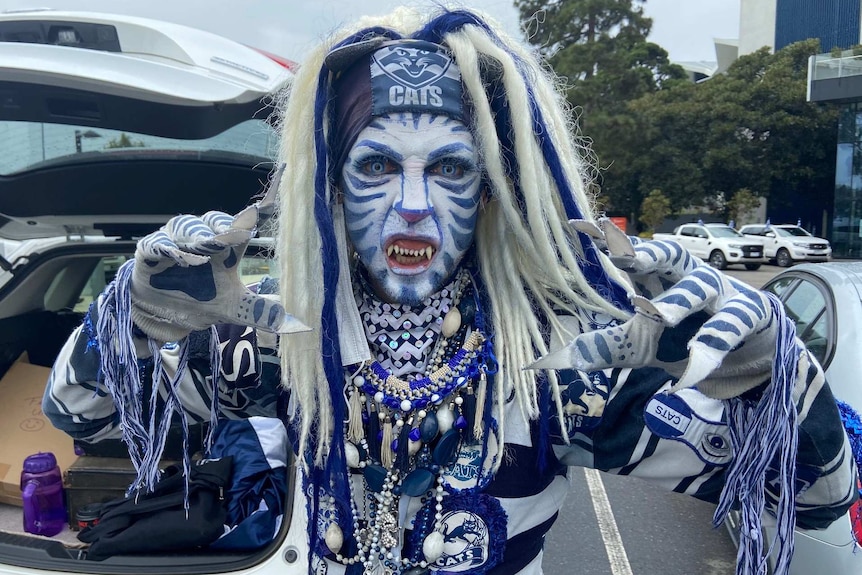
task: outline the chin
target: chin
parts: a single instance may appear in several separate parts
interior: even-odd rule
[[[420,305],[428,297],[440,289],[443,284],[439,275],[426,272],[419,276],[406,276],[387,273],[380,284],[382,293],[388,300],[414,307]]]

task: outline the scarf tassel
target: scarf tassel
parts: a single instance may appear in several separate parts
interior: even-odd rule
[[[767,555],[775,553],[776,562],[775,575],[784,575],[788,573],[793,552],[796,508],[796,458],[798,442],[797,415],[792,396],[801,351],[795,340],[795,327],[784,313],[780,302],[769,295],[774,319],[779,323],[776,344],[776,360],[773,366],[772,381],[758,403],[736,398],[725,401],[734,456],[726,475],[726,481],[713,520],[715,527],[721,525],[730,510],[738,504],[741,521],[736,575],[758,575],[767,573]],[[776,532],[768,547],[764,547],[762,516],[766,501],[766,477],[769,466],[777,466]]]

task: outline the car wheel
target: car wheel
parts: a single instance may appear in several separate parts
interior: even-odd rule
[[[745,264],[745,267],[747,270],[754,271],[758,270],[761,266],[761,264]]]
[[[776,262],[779,267],[789,267],[792,265],[793,261],[789,253],[786,249],[782,248],[777,252],[776,257]]]
[[[727,261],[723,253],[719,250],[715,250],[710,254],[709,259],[709,264],[716,269],[723,270],[727,268]]]

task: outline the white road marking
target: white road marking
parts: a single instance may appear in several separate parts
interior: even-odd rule
[[[611,569],[613,575],[634,575],[631,567],[605,490],[601,478],[599,471],[591,469],[584,469],[586,479],[597,519],[598,525],[605,547]]]

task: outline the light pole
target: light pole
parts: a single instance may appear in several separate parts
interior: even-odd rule
[[[93,130],[89,130],[83,131],[79,130],[75,130],[75,141],[76,153],[82,153],[82,139],[85,138],[90,139],[103,137],[99,133]]]

